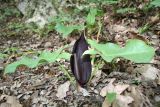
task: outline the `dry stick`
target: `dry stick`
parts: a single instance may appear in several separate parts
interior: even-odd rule
[[[132,65],[143,64],[148,64],[157,65],[154,63],[135,63]]]
[[[102,25],[100,22],[101,21],[98,22],[99,28],[97,35],[97,42],[99,42],[99,36],[101,31]]]
[[[11,58],[17,55],[13,54],[10,56],[9,57],[6,62],[5,64],[8,64]]]

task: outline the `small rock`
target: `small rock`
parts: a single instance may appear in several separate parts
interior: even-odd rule
[[[32,94],[34,92],[32,91],[27,91],[26,94]]]
[[[36,48],[41,45],[39,44],[31,44],[30,47],[32,48]]]
[[[16,47],[18,43],[17,42],[13,42],[15,43],[12,43],[13,48],[15,46]]]
[[[80,91],[83,95],[84,96],[90,96],[90,93],[85,89],[80,87]]]
[[[67,96],[69,96],[73,95],[72,91],[68,91],[67,93],[66,91]]]
[[[11,107],[11,104],[7,103],[2,103],[0,106],[1,107]]]
[[[10,39],[9,41],[6,42],[10,45],[12,42]]]
[[[154,98],[156,102],[160,102],[160,96],[156,95],[158,96],[155,96]]]
[[[56,96],[60,99],[64,99],[62,98],[66,97],[66,92],[69,91],[70,82],[69,81],[65,82],[65,83],[60,85],[58,88]]]
[[[30,98],[30,95],[24,95],[23,99],[27,100],[28,99]]]
[[[146,78],[144,79],[151,80],[155,80],[160,74],[160,70],[152,66],[148,66],[148,68],[141,74]]]
[[[19,99],[25,94],[20,94],[16,97]]]
[[[0,59],[0,70],[3,70],[4,66],[3,64],[5,64],[3,62],[5,61],[2,59]]]
[[[40,95],[45,95],[46,94],[46,90],[42,90],[40,93]]]
[[[50,42],[46,42],[44,45],[45,48],[48,48],[52,46],[52,43]]]
[[[97,91],[95,88],[94,93],[98,94],[99,93],[98,90]]]
[[[50,96],[52,91],[48,91],[46,94],[46,96]]]

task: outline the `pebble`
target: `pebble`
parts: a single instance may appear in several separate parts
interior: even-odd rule
[[[42,90],[40,93],[40,95],[45,95],[46,94],[46,90]]]
[[[30,95],[24,95],[23,98],[24,99],[26,100],[30,98]]]
[[[12,42],[10,39],[8,42],[7,40],[7,44],[10,44],[8,45],[12,44]]]
[[[50,42],[46,42],[44,45],[45,48],[48,48],[52,46],[52,43]]]
[[[160,95],[156,95],[154,98],[156,102],[160,102]]]

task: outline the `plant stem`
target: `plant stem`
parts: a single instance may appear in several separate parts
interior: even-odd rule
[[[71,83],[75,83],[74,82],[72,78],[66,69],[58,62],[59,65],[64,74],[68,77],[71,82]]]

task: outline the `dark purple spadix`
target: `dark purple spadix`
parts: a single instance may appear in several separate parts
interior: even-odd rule
[[[92,71],[91,68],[92,70],[90,55],[83,55],[83,54],[87,49],[88,51],[88,45],[85,39],[84,35],[82,35],[75,43],[73,47],[72,55],[70,59],[71,69],[71,70],[75,77],[77,81],[81,87],[85,87],[90,78],[91,72]]]

